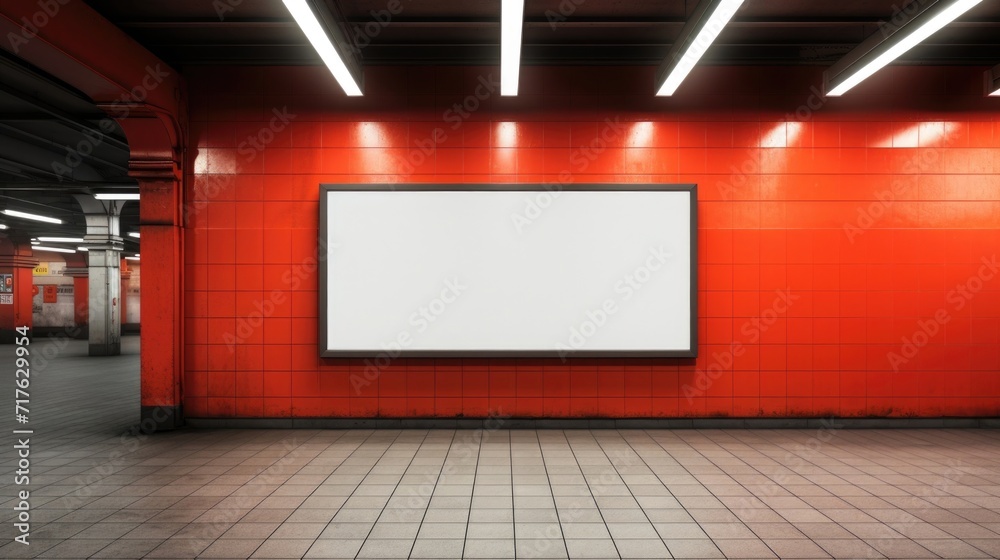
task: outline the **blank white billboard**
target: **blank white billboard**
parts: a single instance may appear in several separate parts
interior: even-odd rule
[[[696,187],[692,185],[576,185],[556,189],[548,185],[323,185],[321,194],[320,345],[323,357],[472,356],[639,356],[694,357],[696,350]]]

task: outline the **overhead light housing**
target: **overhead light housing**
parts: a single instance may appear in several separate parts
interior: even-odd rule
[[[521,43],[522,39],[524,0],[502,0],[501,13],[501,96],[516,96],[518,91]]]
[[[915,2],[909,5],[925,4],[925,8],[910,15],[904,12],[897,13],[890,22],[883,24],[878,31],[867,38],[824,73],[825,94],[830,97],[840,96],[890,63],[983,1],[981,0],[931,0],[923,2]]]
[[[657,96],[671,96],[703,56],[745,0],[701,0],[695,8],[694,12],[682,28],[680,35],[669,51],[657,74]]]
[[[76,250],[58,247],[53,247],[38,245],[33,245],[32,248],[33,250],[42,251],[64,253],[75,253]]]
[[[1000,97],[1000,65],[998,65],[985,72],[985,85],[986,89],[985,92],[987,96]]]
[[[284,4],[341,87],[348,96],[362,96],[360,66],[351,52],[352,48],[334,17],[324,5],[318,6],[316,0],[283,0]]]
[[[36,239],[42,242],[69,243],[81,243],[85,240],[83,238],[73,237],[53,237],[41,236]]]
[[[98,193],[94,194],[94,198],[98,200],[125,201],[136,200],[140,200],[140,193]]]
[[[63,224],[62,220],[46,216],[15,210],[6,209],[2,212],[6,215],[26,219],[55,224]]]
[[[140,233],[138,232],[129,232],[127,235],[130,237],[136,238],[136,239],[140,238]]]

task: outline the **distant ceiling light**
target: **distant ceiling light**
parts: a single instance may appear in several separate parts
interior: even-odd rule
[[[4,224],[0,224],[0,230],[4,230],[8,229],[8,226]]]
[[[524,0],[502,0],[501,15],[501,96],[516,96],[518,92],[520,57],[523,24]]]
[[[33,245],[32,250],[53,252],[66,253],[75,253],[76,251],[72,249],[63,248],[55,247],[51,247],[39,245]]]
[[[986,88],[986,95],[1000,97],[1000,65],[998,65],[985,73]]]
[[[926,39],[983,1],[981,0],[939,0],[919,3],[928,4],[926,8],[912,15],[900,13],[890,22],[882,25],[879,31],[871,35],[830,68],[824,75],[827,96],[834,97],[840,96]]]
[[[29,213],[10,209],[6,209],[2,212],[9,216],[56,224],[63,224],[62,220],[55,218]]]
[[[138,261],[141,259],[137,256],[133,257],[125,257],[125,260],[134,261]]]
[[[81,246],[79,246],[78,248],[77,246],[77,250],[81,252],[87,252],[89,251],[88,248]]]
[[[39,245],[40,243],[39,241],[33,240],[29,243],[31,243],[31,245]]]
[[[348,96],[362,96],[363,93],[359,84],[342,54],[333,43],[330,36],[318,19],[309,0],[282,0],[285,5],[310,42],[334,76],[340,86]],[[331,26],[334,30],[337,26]]]
[[[130,237],[137,238],[137,239],[140,238],[140,233],[138,232],[129,232],[127,235]]]
[[[140,200],[140,193],[98,193],[93,195],[96,200],[117,200],[121,201],[134,200]]]
[[[659,87],[656,96],[671,96],[706,52],[745,0],[701,0],[696,7],[695,11],[682,29],[679,39],[674,43],[658,73]]]
[[[85,240],[83,238],[73,237],[51,237],[41,236],[36,239],[43,242],[70,243],[81,243]]]

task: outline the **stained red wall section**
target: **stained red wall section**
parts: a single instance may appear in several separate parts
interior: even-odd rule
[[[989,267],[1000,247],[1000,99],[982,98],[980,69],[893,68],[841,98],[825,101],[815,95],[821,68],[700,68],[674,99],[654,99],[651,68],[524,68],[519,98],[500,98],[489,83],[496,68],[369,68],[364,99],[345,99],[325,68],[197,68],[187,74],[191,96],[191,166],[186,183],[186,298],[184,407],[190,417],[441,416],[481,417],[496,411],[515,416],[951,416],[1000,414],[1000,280]],[[556,182],[565,171],[577,182],[689,182],[699,184],[699,356],[697,360],[396,360],[377,377],[365,378],[363,360],[320,360],[317,348],[316,258],[319,184],[342,182]],[[785,291],[792,305],[774,302]]]

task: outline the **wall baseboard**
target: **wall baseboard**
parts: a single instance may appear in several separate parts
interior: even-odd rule
[[[303,429],[584,429],[865,429],[1000,428],[1000,418],[841,418],[837,417],[823,418],[633,418],[617,419],[595,418],[515,418],[491,417],[487,418],[225,418],[185,418],[185,425],[194,428]]]

